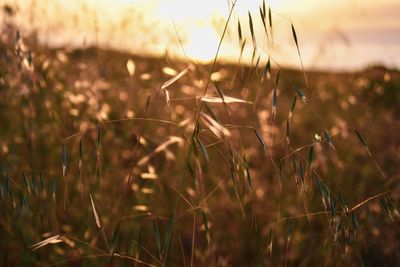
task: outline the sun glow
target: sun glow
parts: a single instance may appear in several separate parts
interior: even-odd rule
[[[94,45],[148,55],[162,56],[167,52],[176,57],[184,57],[178,38],[182,39],[184,50],[193,60],[208,61],[215,56],[219,40],[233,1],[229,0],[102,0],[0,0],[18,10],[15,20],[22,33],[26,35],[30,32],[35,33],[40,41],[55,47],[85,47]],[[265,0],[267,8],[271,5],[274,42],[274,58],[284,65],[298,66],[297,54],[291,35],[290,22],[294,23],[297,31],[305,67],[319,66],[332,68],[332,58],[337,66],[359,65],[382,59],[381,51],[385,51],[385,62],[392,65],[399,65],[398,51],[400,22],[398,16],[400,5],[398,0],[356,0],[352,1],[344,0],[331,1],[315,0]],[[238,44],[237,23],[240,19],[244,38],[248,41],[242,59],[251,58],[252,53],[248,14],[252,16],[258,48],[267,48],[263,29],[259,14],[259,8],[264,0],[238,0],[223,40],[222,48],[218,55],[219,59],[236,62],[238,57]],[[344,35],[357,50],[352,51],[350,46],[342,44]],[[265,52],[261,57],[262,60],[267,58],[269,51],[259,50]],[[348,60],[349,55],[353,55],[353,60]],[[375,47],[375,51],[371,52],[371,47]]]
[[[200,27],[190,31],[188,38],[188,43],[186,48],[188,56],[193,59],[197,59],[197,60],[206,62],[211,60],[215,55],[216,50],[218,45],[218,37],[216,33],[212,28],[208,27]]]

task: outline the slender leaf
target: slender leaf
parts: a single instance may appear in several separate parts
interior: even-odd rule
[[[367,152],[371,157],[371,153],[365,141],[365,140],[361,134],[356,128],[355,130],[356,134],[358,138],[364,147],[367,151]]]
[[[241,99],[236,98],[232,97],[226,96],[225,95],[223,99],[220,97],[209,96],[207,95],[200,98],[201,101],[211,103],[224,103],[228,104],[235,103],[241,103],[252,104],[252,102]]]
[[[66,147],[64,143],[62,146],[62,171],[63,177],[65,177],[67,166],[67,156]]]
[[[336,215],[336,201],[330,193],[329,195],[329,204],[331,211],[332,216],[335,217]]]
[[[291,108],[289,112],[288,119],[289,117],[289,121],[290,121],[293,115],[294,110],[296,105],[297,99],[297,95],[295,95],[292,102]]]
[[[242,43],[242,31],[241,27],[240,20],[238,20],[238,31],[239,41],[241,45]]]
[[[79,145],[79,159],[82,160],[83,154],[83,153],[82,138],[81,140],[80,138]]]
[[[268,149],[267,148],[267,146],[263,138],[260,134],[257,129],[254,129],[254,132],[258,140],[263,147],[264,150]]]
[[[236,172],[233,166],[230,168],[231,172],[231,178],[235,187],[236,187]]]
[[[260,61],[261,56],[259,55],[256,62],[254,69],[255,69],[255,73],[257,74],[258,73],[258,69]]]
[[[34,244],[29,247],[32,251],[36,250],[40,248],[49,244],[53,244],[57,243],[62,242],[60,233],[56,235],[52,236],[44,240]]]
[[[302,184],[304,185],[304,171],[301,159],[299,162],[299,171]]]
[[[272,114],[274,115],[276,114],[277,104],[277,96],[276,89],[275,87],[273,91],[272,106]]]
[[[353,230],[356,230],[358,228],[359,224],[359,223],[355,214],[354,213],[353,211],[352,213],[352,220]]]
[[[319,177],[318,176],[314,176],[316,177],[317,187],[321,197],[324,198],[325,196],[325,192],[323,188],[323,186],[321,182]]]
[[[265,66],[262,77],[261,82],[263,82],[265,78],[266,75],[268,80],[269,79],[271,68],[270,58],[268,58],[268,60]]]
[[[160,256],[161,258],[162,254],[161,243],[160,233],[157,221],[156,220],[155,218],[153,221],[153,230],[154,236],[156,243],[158,253]]]
[[[174,219],[174,213],[171,213],[170,217],[169,217],[167,226],[166,230],[166,234],[164,243],[164,247],[163,254],[165,258],[167,255],[172,242],[173,233]]]
[[[268,241],[268,246],[267,250],[270,256],[271,254],[272,256],[273,242],[273,233],[272,229],[270,229]]]
[[[250,192],[252,189],[252,177],[250,173],[249,168],[246,168],[246,173],[249,189],[250,187]]]
[[[162,90],[166,89],[168,87],[174,83],[183,76],[189,71],[190,67],[187,67],[187,68],[183,70],[183,71],[179,73],[175,76],[170,79],[162,84],[161,87]]]
[[[305,72],[304,67],[302,60],[302,59],[299,47],[297,35],[294,27],[293,23],[291,23],[291,26],[293,38],[295,42],[298,54],[302,68],[303,72],[306,85],[308,88],[308,80]]]
[[[294,39],[297,49],[299,49],[297,36],[293,23],[291,24],[292,34]]]
[[[255,49],[257,45],[256,44],[255,36],[254,32],[253,23],[252,19],[251,14],[252,13],[248,12],[249,24],[251,35],[253,43],[253,46]]]
[[[91,194],[90,193],[90,198],[93,211],[93,212],[95,219],[97,227],[100,229],[102,228],[101,222],[97,212],[96,209],[93,199]]]
[[[28,179],[25,174],[26,173],[22,173],[22,174],[24,181],[25,186],[30,196],[31,192],[31,187]]]
[[[53,200],[56,200],[56,190],[57,184],[56,177],[53,177],[52,180],[51,184],[52,190],[52,194]]]
[[[277,88],[279,84],[280,80],[280,70],[278,70],[278,71],[275,82],[275,87]]]
[[[269,25],[272,31],[272,16],[271,7],[269,6],[268,14],[269,20]]]
[[[297,174],[297,167],[295,154],[293,152],[292,157],[292,164],[293,170],[295,177]]]
[[[217,82],[214,82],[214,84],[218,94],[223,101],[224,101],[224,94],[222,90]]]
[[[324,136],[326,141],[328,144],[332,149],[333,150],[335,150],[335,148],[332,142],[331,136],[324,128],[323,130]]]
[[[98,151],[100,149],[102,136],[101,129],[100,127],[97,127],[97,147]]]
[[[197,138],[197,141],[203,154],[203,155],[208,162],[210,161],[208,153],[206,148],[201,140]]]
[[[265,0],[263,0],[262,7],[262,13],[265,20],[266,17],[266,7]]]
[[[303,92],[300,88],[296,87],[295,88],[296,92],[299,97],[303,102],[305,104],[307,103],[307,99]]]
[[[26,208],[26,200],[24,195],[22,191],[20,189],[18,192],[20,203],[21,208],[24,209]]]

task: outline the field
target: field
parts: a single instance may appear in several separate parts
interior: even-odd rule
[[[166,56],[162,58],[140,57],[98,48],[76,49],[53,49],[40,44],[32,37],[19,36],[11,26],[2,31],[0,46],[0,262],[2,266],[320,266],[396,266],[400,264],[399,206],[400,150],[400,72],[379,66],[352,73],[317,72],[287,69],[272,63],[270,68],[260,64],[238,65],[222,63],[204,64],[176,60]]]

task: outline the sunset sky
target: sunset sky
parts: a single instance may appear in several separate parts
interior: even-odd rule
[[[169,55],[183,56],[174,26],[182,39],[185,51],[192,59],[209,60],[215,53],[229,9],[227,0],[62,0],[55,1],[37,0],[2,0],[13,6],[19,6],[17,20],[23,33],[35,29],[42,41],[54,46],[86,46],[96,44],[105,47],[150,54],[163,54],[167,51]],[[390,0],[373,1],[369,0],[338,0],[334,1],[314,0],[266,0],[273,12],[274,47],[272,56],[284,65],[299,67],[299,61],[291,33],[289,18],[295,26],[298,35],[300,47],[306,68],[339,69],[337,70],[361,68],[371,64],[380,63],[400,68],[400,1]],[[250,49],[250,35],[248,29],[248,11],[252,14],[255,26],[258,46],[266,48],[258,8],[262,1],[256,0],[238,0],[227,35],[222,47],[221,57],[234,62],[238,56],[237,21],[240,20],[249,44],[247,54],[251,54]],[[269,56],[265,52],[262,61]]]

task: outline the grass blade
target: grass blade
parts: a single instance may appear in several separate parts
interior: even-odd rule
[[[294,177],[296,184],[298,184],[297,169],[296,157],[294,153],[292,155],[292,165],[294,176]]]
[[[292,22],[291,25],[291,26],[293,38],[295,42],[298,54],[302,68],[302,69],[304,76],[305,81],[307,88],[309,87],[308,82],[308,80],[305,71],[299,47],[297,35],[294,26]]]
[[[310,175],[311,167],[312,163],[314,159],[314,148],[315,147],[311,146],[308,153],[307,166],[307,174]]]
[[[273,243],[273,233],[272,228],[269,233],[268,244],[267,250],[269,255],[271,256],[272,255]]]
[[[52,190],[52,197],[55,202],[56,200],[56,190],[57,184],[56,177],[53,177],[52,180],[51,184]]]
[[[333,150],[335,150],[335,148],[332,142],[331,136],[324,128],[323,130],[324,136],[327,143],[332,149]]]
[[[162,251],[161,246],[160,233],[157,221],[154,218],[153,223],[153,230],[154,236],[156,243],[158,253],[161,259],[162,257]]]
[[[101,128],[99,127],[97,127],[97,148],[99,152],[101,145],[101,141],[102,137]]]
[[[263,7],[259,7],[259,10],[261,19],[263,26],[267,39],[269,39],[269,36],[266,24],[266,19],[265,8],[265,4]]]
[[[261,9],[264,20],[265,20],[266,16],[266,7],[265,0],[263,0],[262,7],[262,9]]]
[[[290,123],[290,121],[293,115],[294,110],[296,105],[297,99],[297,95],[295,95],[292,102],[291,109],[290,109],[288,117]]]
[[[252,17],[251,18],[251,14],[252,13],[248,12],[249,24],[251,35],[253,43],[253,46],[255,50],[257,46],[256,43],[254,31]]]
[[[24,183],[29,195],[31,194],[31,189],[29,181],[25,174],[26,173],[22,173],[23,179],[24,179]]]
[[[224,94],[222,90],[217,82],[214,82],[214,84],[218,94],[224,103]]]
[[[187,67],[187,68],[183,70],[183,71],[179,73],[175,76],[162,84],[161,89],[163,90],[165,89],[174,83],[183,76],[189,71],[190,67]]]
[[[164,258],[167,258],[167,255],[171,246],[173,234],[174,218],[174,213],[171,213],[170,217],[169,217],[167,226],[166,230],[166,234],[164,243],[164,247],[163,252]]]
[[[201,140],[197,138],[197,141],[203,154],[203,155],[208,162],[210,161],[208,153],[206,148]]]
[[[307,104],[307,99],[303,92],[299,87],[295,87],[296,92],[298,96],[302,101],[304,104]]]
[[[355,132],[358,138],[366,150],[369,156],[373,156],[372,155],[365,141],[365,140],[361,134],[356,128],[355,131]]]
[[[269,5],[268,15],[269,21],[269,25],[272,33],[272,15],[271,8]]]
[[[221,139],[221,138],[228,137],[231,135],[229,130],[223,126],[218,122],[215,120],[210,116],[203,112],[201,113],[200,113],[202,121],[217,137]]]
[[[331,210],[332,217],[335,217],[336,215],[336,201],[330,193],[328,197],[329,201],[329,205]]]
[[[36,195],[38,194],[38,190],[36,184],[36,179],[34,173],[32,173],[31,176],[31,180],[32,190],[35,194]]]
[[[44,240],[34,244],[29,247],[32,251],[36,250],[40,248],[49,244],[53,244],[58,243],[63,241],[60,239],[61,235],[59,234],[52,236]]]
[[[265,66],[261,80],[261,84],[264,81],[265,77],[266,75],[268,80],[270,76],[271,67],[270,58],[268,58],[268,60]]]
[[[294,39],[297,49],[299,49],[298,45],[298,41],[297,36],[293,23],[291,24],[292,34]]]
[[[352,220],[353,230],[356,230],[358,228],[359,224],[359,223],[356,216],[355,215],[353,211],[352,213]]]
[[[247,179],[247,181],[250,191],[252,191],[252,177],[250,173],[248,163],[246,159],[247,158],[243,158],[243,163],[245,170],[245,175]]]
[[[254,129],[254,132],[258,140],[263,147],[264,150],[268,149],[267,148],[267,146],[263,138],[260,134],[257,129]]]
[[[279,69],[275,80],[275,87],[277,88],[279,84],[280,78],[280,71]]]
[[[323,198],[325,197],[325,189],[324,191],[323,186],[321,182],[319,177],[317,176],[315,176],[318,190],[322,199]]]
[[[290,121],[288,118],[286,121],[286,144],[289,145],[290,145]]]
[[[276,115],[277,103],[277,96],[276,89],[275,87],[273,91],[272,106],[272,115],[274,116]]]
[[[302,184],[304,187],[304,171],[301,159],[299,162],[299,171]]]
[[[238,32],[239,42],[241,46],[243,44],[242,39],[242,31],[241,27],[240,20],[238,20]]]
[[[102,227],[101,222],[96,209],[93,199],[91,194],[90,193],[90,198],[93,212],[95,219],[96,224],[99,229],[103,228]]]
[[[252,104],[252,102],[237,98],[226,96],[225,95],[223,99],[220,97],[216,97],[207,95],[200,98],[201,101],[211,103],[224,103],[228,104],[235,103],[241,103]]]
[[[64,143],[62,146],[62,171],[63,177],[65,177],[67,168],[67,156],[66,147]]]

